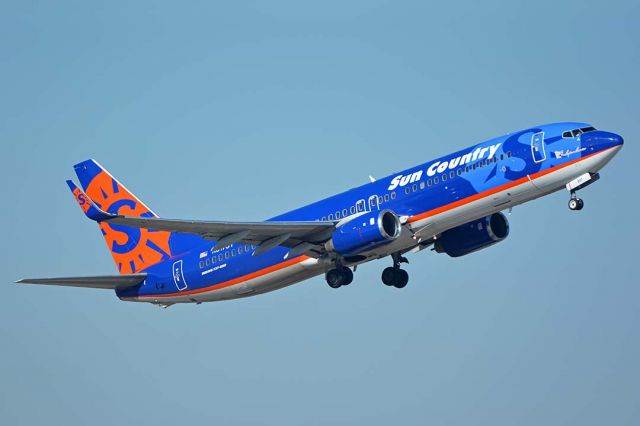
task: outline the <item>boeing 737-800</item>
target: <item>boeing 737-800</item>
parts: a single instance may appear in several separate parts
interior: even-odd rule
[[[74,166],[83,191],[71,181],[66,181],[87,218],[97,221],[120,274],[110,276],[22,280],[18,283],[113,289],[122,301],[146,302],[166,307],[179,303],[199,303],[243,298],[277,290],[322,274],[331,288],[351,285],[357,265],[389,256],[393,264],[382,272],[382,282],[389,287],[405,288],[410,278],[401,265],[407,262],[406,255],[429,247],[453,257],[464,256],[503,241],[509,234],[509,224],[502,211],[563,189],[569,192],[569,209],[579,211],[585,205],[576,192],[599,180],[599,172],[621,149],[624,139],[617,134],[598,130],[586,123],[555,123],[531,128],[493,139],[378,180],[262,222],[238,222],[173,220],[160,218],[93,159]]]

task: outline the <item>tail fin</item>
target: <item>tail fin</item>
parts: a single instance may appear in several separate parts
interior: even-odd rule
[[[69,186],[85,214],[98,222],[109,249],[121,274],[133,274],[142,271],[171,257],[170,238],[172,233],[166,232],[155,232],[144,229],[134,228],[101,222],[112,215],[121,215],[137,217],[158,217],[148,207],[128,190],[105,169],[94,160],[88,160],[74,166],[77,175],[86,195],[71,183]],[[84,195],[88,200],[83,199]]]

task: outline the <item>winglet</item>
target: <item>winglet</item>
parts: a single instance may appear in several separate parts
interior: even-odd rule
[[[100,222],[109,219],[117,217],[118,216],[103,211],[82,191],[77,187],[73,181],[69,180],[66,181],[78,204],[88,218],[95,221]]]

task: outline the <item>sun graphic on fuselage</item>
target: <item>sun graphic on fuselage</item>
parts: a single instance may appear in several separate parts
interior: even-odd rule
[[[101,230],[120,272],[124,274],[137,273],[166,259],[171,256],[169,241],[171,233],[167,232],[156,232],[142,229],[104,223],[100,223]],[[86,189],[86,194],[102,209],[113,214],[137,217],[156,217],[153,213],[114,179],[105,172],[101,172],[93,178]]]

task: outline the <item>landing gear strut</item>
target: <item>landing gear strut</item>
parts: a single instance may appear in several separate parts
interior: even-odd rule
[[[597,173],[585,173],[567,184],[566,187],[569,192],[570,192],[571,196],[569,203],[569,209],[573,211],[581,211],[584,207],[584,203],[581,199],[577,197],[577,191],[582,189],[592,184],[600,179],[600,175]]]
[[[410,263],[407,259],[401,256],[399,252],[392,255],[394,263],[393,267],[386,268],[383,272],[382,276],[382,280],[385,285],[394,287],[400,289],[405,288],[409,281],[409,274],[404,270],[400,267],[402,263]]]
[[[578,198],[575,192],[571,192],[571,198],[568,205],[570,210],[575,211],[579,211],[583,209],[584,207],[584,203],[582,199]]]
[[[347,286],[352,283],[354,278],[353,273],[350,268],[342,266],[338,266],[337,268],[331,270],[326,273],[326,280],[329,286],[334,289],[337,289],[343,286]]]

